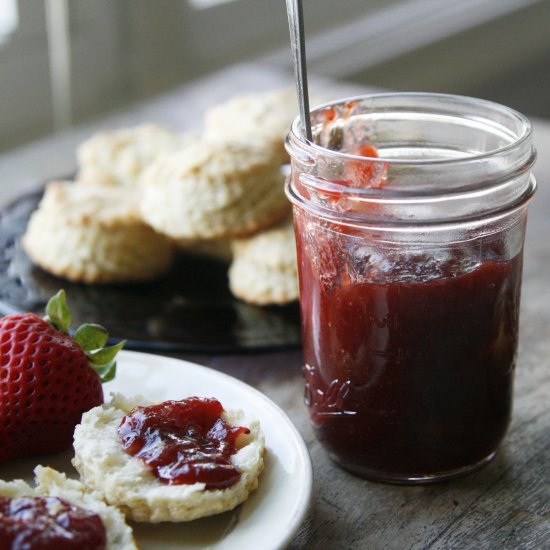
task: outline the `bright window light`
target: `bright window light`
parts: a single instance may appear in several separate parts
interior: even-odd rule
[[[19,20],[17,5],[17,0],[2,0],[0,3],[0,43],[1,43],[7,40],[10,34],[14,32],[18,26]]]
[[[189,0],[189,4],[193,7],[197,9],[203,9],[208,8],[222,4],[228,3],[235,0]]]

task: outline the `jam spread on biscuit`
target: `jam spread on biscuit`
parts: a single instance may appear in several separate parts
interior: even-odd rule
[[[22,549],[45,550],[102,550],[106,548],[106,532],[101,518],[95,513],[82,509],[56,497],[36,497],[28,496],[14,498],[0,497],[0,549]]]
[[[242,435],[250,433],[248,428],[231,426],[221,417],[224,410],[220,402],[212,398],[191,397],[180,401],[167,401],[157,405],[145,407],[138,407],[124,417],[118,429],[123,448],[127,453],[142,460],[161,482],[177,485],[182,484],[204,483],[206,489],[222,489],[237,483],[240,478],[240,473],[231,462],[231,456],[238,451],[237,439]]]

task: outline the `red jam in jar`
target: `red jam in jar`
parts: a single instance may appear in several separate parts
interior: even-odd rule
[[[222,489],[238,483],[241,474],[231,461],[231,456],[238,452],[238,437],[250,433],[248,428],[230,426],[222,416],[224,410],[220,402],[212,398],[191,397],[180,401],[167,401],[157,405],[145,407],[138,407],[124,417],[118,429],[123,448],[127,453],[138,458],[144,462],[161,482],[169,484],[183,484],[204,483],[206,489]]]
[[[7,550],[14,548],[21,549],[44,550],[102,550],[106,548],[106,532],[101,518],[95,513],[82,509],[56,497],[22,497],[14,498],[0,497],[0,549]]]
[[[519,113],[488,101],[442,94],[386,93],[341,100],[310,112],[313,141],[305,140],[299,119],[295,120],[285,143],[292,162],[285,190],[293,205],[299,272],[304,361],[305,399],[315,434],[334,461],[355,474],[374,480],[401,483],[422,483],[464,475],[492,459],[510,423],[517,344],[523,247],[528,205],[537,187],[530,171],[536,156],[531,140],[530,123]]]
[[[349,470],[371,477],[388,479],[416,479],[458,470],[482,462],[493,453],[504,436],[511,417],[513,379],[517,343],[521,272],[521,255],[506,261],[487,260],[475,266],[468,266],[458,253],[437,260],[421,253],[393,259],[388,253],[382,258],[373,253],[369,258],[365,246],[360,258],[345,258],[331,236],[333,248],[317,236],[310,239],[299,215],[297,233],[302,285],[301,291],[306,391],[306,402],[317,437],[336,461]]]

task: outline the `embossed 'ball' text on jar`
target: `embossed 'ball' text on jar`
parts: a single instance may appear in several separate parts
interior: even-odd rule
[[[536,188],[531,170],[535,157],[529,121],[516,111],[484,100],[439,94],[397,93],[371,95],[320,106],[311,113],[314,142],[307,142],[296,119],[286,142],[293,166],[286,190],[293,206],[299,264],[306,400],[315,433],[333,460],[353,473],[376,480],[409,483],[433,481],[464,474],[491,460],[503,438],[510,422],[517,343],[523,247],[528,204]]]

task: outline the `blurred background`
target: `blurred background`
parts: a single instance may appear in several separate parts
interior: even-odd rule
[[[150,97],[218,69],[242,61],[263,63],[292,72],[285,0],[0,0],[0,151],[5,151],[59,130],[91,120],[133,102]],[[314,75],[342,79],[371,86],[403,90],[436,91],[473,95],[507,104],[531,116],[550,117],[550,0],[304,0],[309,70]]]

